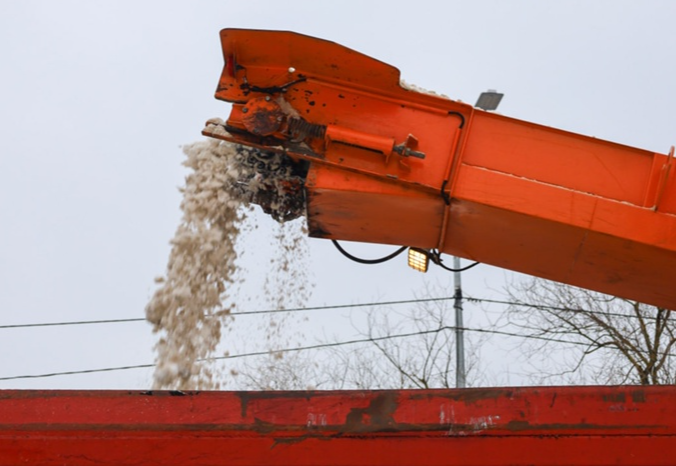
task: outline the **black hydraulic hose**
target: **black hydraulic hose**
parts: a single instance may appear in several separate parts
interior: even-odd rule
[[[437,265],[446,270],[452,272],[463,272],[472,268],[480,264],[480,262],[475,262],[467,266],[461,268],[457,268],[448,267],[443,264],[443,260],[441,258],[441,252],[434,250],[436,251],[431,251],[430,257],[432,261]]]
[[[408,247],[403,246],[391,254],[381,258],[375,259],[364,259],[354,256],[346,251],[336,240],[332,240],[334,245],[343,255],[349,259],[359,263],[368,265],[379,264],[387,261],[392,259],[400,254],[405,251]]]

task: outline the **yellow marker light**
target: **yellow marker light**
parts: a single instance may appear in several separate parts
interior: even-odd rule
[[[423,273],[427,272],[429,263],[429,256],[427,251],[422,249],[416,248],[409,248],[408,253],[408,265],[412,268],[418,271]]]

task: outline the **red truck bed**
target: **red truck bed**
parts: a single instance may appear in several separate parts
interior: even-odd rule
[[[113,465],[344,466],[552,465],[676,465],[676,386],[658,387],[592,387],[504,388],[449,390],[299,392],[187,392],[79,391],[0,391],[0,465]]]

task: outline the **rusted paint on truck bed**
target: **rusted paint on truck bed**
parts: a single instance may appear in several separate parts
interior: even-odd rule
[[[414,466],[529,464],[551,465],[674,464],[676,457],[676,386],[658,387],[591,387],[507,388],[452,390],[299,392],[185,392],[67,391],[0,391],[0,465],[114,465],[343,466]]]

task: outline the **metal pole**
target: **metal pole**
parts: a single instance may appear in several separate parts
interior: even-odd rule
[[[454,274],[454,283],[455,289],[454,298],[456,337],[456,388],[465,388],[466,384],[465,360],[464,353],[464,329],[463,316],[462,299],[461,272],[457,271]],[[453,268],[457,270],[461,269],[460,258],[453,256]]]

